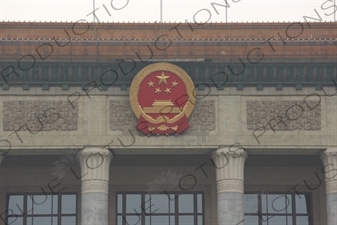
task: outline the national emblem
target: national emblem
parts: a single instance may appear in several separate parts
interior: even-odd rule
[[[154,63],[144,68],[137,74],[132,82],[130,89],[130,99],[131,107],[138,119],[137,130],[141,131],[146,134],[166,135],[173,134],[179,134],[188,129],[188,118],[192,112],[195,102],[195,88],[191,79],[185,71],[178,66],[168,63]]]

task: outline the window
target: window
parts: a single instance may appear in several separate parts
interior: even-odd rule
[[[76,213],[77,211],[76,203],[77,201],[77,197],[75,193],[60,193],[55,195],[49,194],[38,194],[34,193],[32,194],[7,194],[7,206],[6,225],[72,225],[76,225],[77,219]]]
[[[204,225],[204,201],[202,192],[171,192],[151,194],[147,193],[141,193],[117,193],[116,216],[117,214],[116,223],[118,225],[194,225]]]
[[[270,193],[266,194],[258,193],[248,193],[244,195],[244,199],[245,225],[312,225],[311,200],[311,194],[289,193]]]

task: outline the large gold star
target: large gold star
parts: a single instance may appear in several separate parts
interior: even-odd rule
[[[156,88],[155,93],[159,94],[161,92],[160,88]]]
[[[167,94],[171,93],[170,88],[166,88],[166,90],[164,92]]]
[[[175,80],[174,82],[170,82],[172,83],[172,87],[177,87],[178,84]]]
[[[149,84],[148,82],[149,87],[153,87],[154,82],[153,82],[150,80]]]
[[[162,83],[168,84],[167,83],[166,79],[170,77],[169,76],[165,76],[163,70],[161,76],[156,76],[159,80],[159,81],[158,85]]]

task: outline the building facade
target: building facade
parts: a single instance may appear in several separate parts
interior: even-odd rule
[[[103,23],[99,24],[75,23],[9,23],[0,23],[1,80],[0,97],[1,124],[0,131],[0,225],[174,225],[337,225],[337,95],[337,23],[275,23],[181,24]],[[140,129],[141,119],[137,110],[146,110],[136,99],[154,99],[158,105],[166,106],[160,96],[167,96],[184,82],[186,89],[182,90],[183,102],[178,104],[179,96],[170,99],[173,107],[164,115],[159,111],[154,111],[162,118],[179,108],[183,111],[188,103],[191,113],[185,113],[183,128],[157,126],[143,114],[147,125]],[[158,72],[144,87],[144,92],[140,85],[150,72]],[[158,93],[154,88],[159,88],[163,93]]]

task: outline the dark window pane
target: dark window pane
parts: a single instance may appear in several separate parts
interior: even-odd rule
[[[262,219],[262,225],[271,225],[272,221],[270,221],[274,218],[274,220],[278,221],[277,220],[277,217],[276,219],[273,217],[276,217],[273,215],[269,215],[267,216],[262,216],[261,221]]]
[[[31,195],[27,197],[28,199],[27,198],[28,205],[31,205],[32,201],[33,203],[33,209],[32,213],[35,214],[52,214],[52,196],[50,195]]]
[[[288,216],[274,216],[270,215],[267,217],[268,216],[263,216],[262,223],[264,225],[292,225],[292,217]]]
[[[123,217],[123,221],[127,221],[124,223],[131,225],[136,224],[134,225],[139,224],[140,224],[141,220],[140,219],[140,215],[138,216],[129,216]]]
[[[8,214],[12,214],[21,215],[27,212],[23,212],[24,208],[23,207],[23,196],[11,196],[9,197],[9,201],[8,210],[9,210]],[[12,209],[13,211],[13,212],[11,211]],[[12,224],[14,225],[14,223]]]
[[[27,224],[30,225],[42,225],[51,224],[51,217],[34,217],[32,218],[33,224]]]
[[[179,225],[194,225],[194,217],[192,216],[179,216]]]
[[[62,210],[62,214],[76,214],[76,195],[62,195]]]
[[[62,217],[61,220],[61,225],[76,225],[76,217],[74,216],[65,216],[67,217]]]
[[[174,213],[175,211],[175,204],[176,198],[175,200],[176,196],[174,194],[170,194],[170,200],[169,198],[170,208],[170,213]]]
[[[16,217],[11,217],[9,218],[8,219],[8,224],[13,225],[23,225],[23,219],[22,217],[14,218]]]
[[[33,217],[27,217],[27,225],[32,225],[33,224],[32,220],[33,222]]]
[[[122,213],[123,201],[122,202],[123,195],[122,194],[118,194],[117,199],[117,204],[118,202],[117,207],[117,211],[118,213]]]
[[[198,225],[203,225],[203,221],[202,216],[198,216],[197,219],[198,217]]]
[[[267,196],[268,200],[268,213],[282,213],[291,212],[291,196],[289,195],[285,195],[283,194],[279,195],[273,194],[271,194]]]
[[[258,195],[256,194],[245,194],[244,197],[244,213],[257,213],[258,211]]]
[[[27,225],[35,225],[37,223],[41,223],[41,221],[35,219],[38,217],[27,217]],[[58,218],[56,217],[51,217],[50,219],[52,223],[50,224],[47,225],[58,225]],[[44,219],[49,221],[48,217],[43,217]]]
[[[203,203],[202,200],[202,196],[203,195],[199,194],[197,196],[197,213],[202,213],[202,207]]]
[[[258,222],[258,216],[245,216],[244,224],[247,225],[259,225]]]
[[[151,206],[152,204],[151,199],[151,195],[147,194],[145,194],[145,201],[143,207],[144,210],[146,214],[149,214],[147,215],[151,214]]]
[[[296,219],[296,225],[309,225],[309,217],[307,216],[297,216]]]
[[[126,213],[141,213],[141,195],[139,194],[127,194],[126,197]]]
[[[59,196],[55,195],[53,197],[53,214],[57,214],[58,212],[58,197]]]
[[[56,217],[52,217],[52,225],[58,225],[58,218]]]
[[[193,194],[183,194],[178,197],[179,205],[178,204],[179,209],[179,213],[192,213],[194,209],[193,198]]]
[[[175,216],[170,216],[170,225],[175,225]]]
[[[267,195],[263,194],[261,196],[261,205],[262,213],[267,213],[267,204],[268,206],[267,201]]]
[[[155,195],[151,195],[151,213],[169,213],[169,201],[168,197],[164,194],[153,194]]]
[[[151,216],[151,225],[169,225],[169,216]]]
[[[307,203],[307,199],[305,195],[295,195],[296,209],[296,213],[310,213],[308,212]]]
[[[118,216],[117,219],[117,225],[123,225],[122,220],[123,222],[122,217],[123,216]]]
[[[259,225],[259,217],[257,216],[245,216],[244,224],[247,225]]]
[[[151,225],[150,220],[151,222],[151,216],[145,216],[145,225]]]

